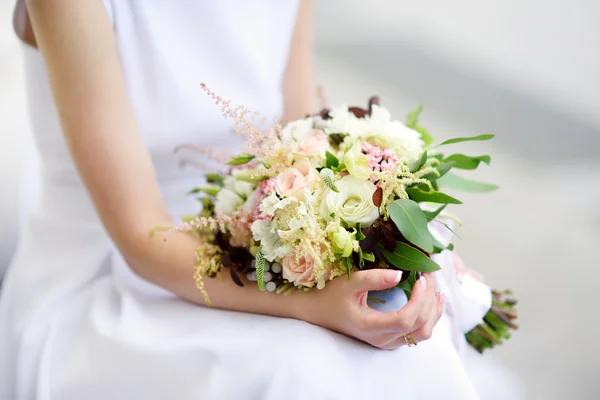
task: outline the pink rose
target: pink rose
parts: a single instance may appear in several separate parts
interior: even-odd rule
[[[314,270],[314,260],[308,255],[306,255],[297,260],[295,254],[284,257],[281,261],[283,278],[291,282],[296,286],[302,286],[311,287],[315,283]]]
[[[317,129],[313,129],[306,137],[300,140],[296,143],[293,151],[295,155],[299,156],[300,158],[309,157],[309,158],[321,155],[330,147],[328,136],[322,131]]]
[[[305,188],[310,188],[311,185],[318,177],[315,169],[311,165],[307,158],[302,160],[295,162],[291,168],[288,168],[281,172],[276,178],[275,187],[278,194],[283,197],[293,196],[301,200],[305,197],[303,192]]]

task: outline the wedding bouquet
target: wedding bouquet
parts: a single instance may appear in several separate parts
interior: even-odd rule
[[[361,269],[390,268],[405,271],[398,287],[408,296],[420,273],[440,270],[433,256],[453,250],[453,245],[439,240],[430,231],[431,224],[436,222],[449,230],[456,217],[446,212],[446,206],[462,202],[440,190],[443,186],[475,192],[490,192],[497,186],[471,181],[449,173],[453,169],[474,170],[482,163],[490,164],[490,156],[445,155],[440,149],[445,146],[468,141],[492,140],[493,134],[449,139],[434,147],[432,137],[419,123],[420,107],[409,113],[405,123],[393,120],[388,110],[378,105],[378,98],[371,98],[367,108],[339,106],[282,126],[276,122],[264,130],[264,119],[255,127],[256,114],[243,107],[233,107],[202,84],[203,89],[220,105],[225,116],[233,119],[236,133],[246,138],[246,150],[226,161],[228,172],[206,174],[206,184],[191,191],[201,195],[202,211],[176,229],[190,232],[201,239],[197,250],[196,283],[210,305],[210,299],[204,287],[204,279],[215,277],[227,270],[236,284],[243,286],[245,281],[256,282],[257,289],[284,295],[294,290],[322,289],[331,280]],[[516,314],[510,292],[489,293],[490,304],[482,322],[466,334],[466,340],[479,351],[492,347],[509,337]],[[376,303],[383,301],[374,296],[369,299]]]

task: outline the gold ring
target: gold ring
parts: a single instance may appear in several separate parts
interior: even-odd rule
[[[413,347],[417,346],[417,344],[412,337],[411,333],[408,333],[403,335],[404,340],[408,347]]]

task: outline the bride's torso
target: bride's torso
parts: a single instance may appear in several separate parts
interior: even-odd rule
[[[232,134],[232,122],[223,118],[219,108],[199,87],[202,81],[223,97],[256,110],[266,117],[280,116],[282,109],[282,83],[297,6],[296,1],[264,0],[245,1],[240,0],[167,2],[162,0],[104,0],[107,13],[113,24],[119,54],[131,104],[147,147],[153,159],[159,181],[167,183],[199,172],[180,169],[180,160],[191,157],[198,161],[198,155],[175,154],[173,149],[182,144],[231,148],[239,145]],[[29,49],[24,52],[33,132],[42,161],[43,180],[71,185],[81,185],[58,122],[40,52]]]
[[[282,111],[282,84],[297,8],[296,1],[264,0],[177,1],[149,0],[104,0],[108,18],[112,21],[119,55],[130,101],[147,149],[151,155],[163,197],[174,219],[199,212],[199,203],[185,193],[202,182],[205,171],[192,167],[182,168],[182,161],[191,160],[204,168],[212,167],[208,156],[189,151],[174,152],[179,145],[192,145],[203,148],[234,150],[242,145],[233,134],[233,122],[224,118],[219,107],[199,86],[204,83],[221,96],[260,112],[265,117],[279,117]],[[38,179],[39,194],[28,212],[29,217],[23,229],[20,249],[11,268],[14,281],[26,288],[34,281],[44,280],[45,291],[35,295],[40,302],[72,292],[100,273],[102,253],[112,253],[112,271],[116,279],[157,292],[162,290],[144,282],[130,271],[113,247],[79,175],[66,145],[55,108],[41,53],[31,46],[25,46],[24,57],[32,130],[40,158],[39,172],[25,174],[28,185]],[[45,263],[18,261],[45,247],[47,253],[69,255],[70,263],[60,257]],[[39,301],[30,300],[31,311]]]

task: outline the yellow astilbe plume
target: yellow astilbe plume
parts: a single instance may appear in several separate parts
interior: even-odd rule
[[[216,245],[209,243],[200,243],[196,250],[197,261],[195,266],[194,277],[196,285],[203,295],[207,306],[212,306],[210,299],[204,285],[204,277],[214,277],[219,271],[221,267],[221,262],[222,250]]]

